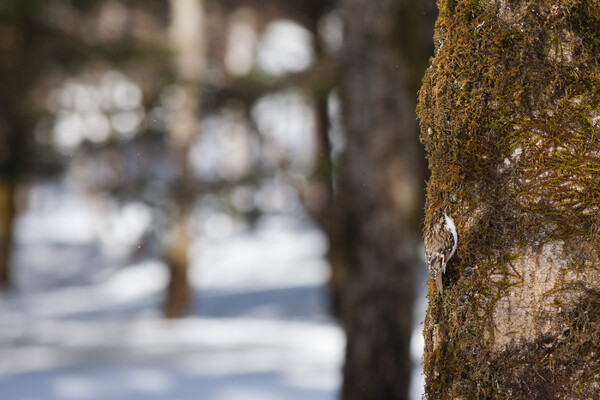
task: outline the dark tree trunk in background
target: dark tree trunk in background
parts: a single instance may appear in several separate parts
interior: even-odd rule
[[[332,144],[330,136],[331,122],[329,112],[329,97],[332,91],[339,83],[337,79],[339,66],[335,63],[334,70],[329,79],[323,79],[316,85],[311,85],[315,118],[316,143],[315,168],[310,178],[309,195],[304,198],[306,208],[327,236],[329,243],[328,253],[327,257],[330,265],[330,278],[328,284],[331,312],[336,318],[340,318],[340,293],[343,282],[343,276],[345,267],[340,258],[341,244],[336,241],[338,235],[334,233],[336,226],[336,215],[334,200],[334,173],[335,163],[332,152]],[[314,48],[317,60],[323,60],[332,55],[327,55],[323,41],[318,31],[318,23],[327,8],[321,9],[316,2],[306,8],[310,16],[308,25],[314,38]]]
[[[425,354],[426,392],[428,399],[600,399],[600,2],[596,0],[551,1],[541,0],[500,1],[439,0],[440,14],[435,33],[437,53],[424,80],[419,105],[423,142],[427,149],[431,174],[428,191],[427,222],[443,206],[454,217],[459,233],[459,247],[445,274],[443,296],[436,296],[433,287],[429,288],[430,304],[424,329],[426,343]]]
[[[332,158],[332,148],[329,136],[330,120],[328,114],[328,99],[326,93],[316,93],[313,98],[315,105],[317,144],[318,145],[315,171],[312,176],[314,197],[313,204],[308,205],[308,209],[313,212],[313,215],[329,239],[328,260],[330,265],[329,292],[331,313],[337,318],[341,317],[340,292],[343,285],[345,265],[340,253],[343,245],[336,240],[340,236],[334,232],[336,228],[337,215],[334,200],[334,162]]]
[[[336,256],[345,264],[341,294],[341,319],[347,334],[346,362],[344,368],[343,399],[388,400],[408,398],[411,364],[409,349],[413,320],[412,316],[415,291],[415,274],[419,261],[418,249],[423,196],[422,153],[419,144],[414,110],[416,95],[410,91],[416,86],[415,64],[403,41],[421,41],[421,5],[399,0],[343,0],[341,4],[344,18],[345,41],[342,59],[342,77],[341,98],[347,137],[346,151],[340,167],[335,205],[336,221],[334,244],[340,245],[343,253]],[[417,57],[419,66],[426,63],[426,54]]]
[[[13,113],[9,119],[0,115],[0,146],[6,150],[0,152],[0,290],[5,291],[12,289],[14,285],[11,261],[14,242],[14,223],[17,215],[16,200],[18,181],[23,173],[22,168],[23,160],[26,156],[25,149],[25,140],[23,131],[19,129],[20,119]]]
[[[0,39],[0,208],[0,290],[8,290],[14,287],[11,259],[14,241],[14,222],[17,216],[17,188],[25,176],[28,168],[33,164],[30,149],[30,141],[36,121],[32,109],[30,91],[40,72],[40,64],[34,61],[31,54],[32,50],[38,43],[33,39],[38,27],[32,15],[39,11],[40,5],[12,0],[4,2],[4,6],[0,8],[0,18],[3,22],[3,33]]]

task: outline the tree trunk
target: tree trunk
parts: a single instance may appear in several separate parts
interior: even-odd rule
[[[543,0],[442,0],[435,35],[436,53],[421,89],[419,112],[431,173],[428,189],[426,224],[444,206],[458,227],[459,247],[443,278],[443,296],[436,295],[431,284],[429,291],[430,304],[424,329],[426,344],[425,354],[426,392],[429,399],[599,399],[600,395],[600,4],[598,0],[547,1]]]
[[[316,201],[308,207],[328,238],[329,246],[327,258],[330,266],[330,277],[328,283],[331,313],[337,318],[341,318],[341,290],[344,284],[345,266],[343,259],[343,244],[336,239],[340,236],[335,233],[337,217],[334,200],[334,162],[332,158],[332,149],[329,136],[330,123],[328,113],[328,98],[322,92],[313,96],[315,107],[315,116],[317,136],[317,148],[316,167],[312,177],[312,188],[315,193]]]
[[[26,125],[14,112],[9,114],[10,118],[0,115],[0,147],[7,151],[0,150],[0,290],[8,291],[14,287],[11,259],[14,241],[14,222],[17,216],[16,199],[18,182],[22,179],[24,161],[27,157],[26,141],[24,137],[26,131],[19,128]]]
[[[11,257],[14,241],[14,222],[17,216],[16,197],[18,184],[24,179],[26,171],[32,162],[29,138],[35,124],[30,102],[32,97],[30,91],[39,74],[39,66],[33,60],[30,49],[36,44],[33,36],[36,31],[35,18],[30,17],[39,11],[37,6],[16,1],[7,1],[0,12],[3,20],[2,53],[0,60],[0,130],[0,290],[6,291],[14,287]]]
[[[16,185],[13,178],[0,181],[0,290],[6,291],[12,288],[12,275],[10,265],[11,255],[13,243],[13,227],[16,214],[15,203]]]
[[[198,128],[200,111],[199,96],[199,79],[202,75],[204,58],[203,37],[203,4],[201,0],[171,0],[170,4],[172,17],[171,34],[174,48],[177,52],[176,61],[177,65],[176,72],[178,83],[183,91],[183,101],[172,117],[170,133],[172,154],[177,172],[175,200],[178,214],[175,219],[173,239],[167,255],[167,262],[170,272],[170,281],[167,289],[165,307],[165,315],[170,318],[182,317],[189,312],[191,295],[188,279],[189,262],[188,258],[189,244],[188,220],[193,206],[192,176],[189,163],[189,151],[191,142]]]
[[[334,239],[343,253],[335,255],[345,265],[340,299],[342,320],[347,336],[346,362],[344,368],[343,399],[407,399],[411,370],[409,351],[415,286],[414,273],[419,260],[417,250],[422,200],[421,179],[417,179],[422,164],[414,113],[414,99],[407,93],[412,77],[400,45],[399,28],[410,7],[401,0],[346,0],[342,2],[345,28],[341,94],[347,137],[346,150],[340,167],[335,203],[336,225],[333,229]]]

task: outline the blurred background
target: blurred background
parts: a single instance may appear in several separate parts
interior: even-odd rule
[[[0,0],[0,358],[0,397],[12,400],[105,399],[258,400],[287,399],[420,399],[423,379],[419,366],[423,343],[420,324],[426,309],[421,237],[426,169],[414,111],[419,84],[433,50],[434,2],[412,0]]]

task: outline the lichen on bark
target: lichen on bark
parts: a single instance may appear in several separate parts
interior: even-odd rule
[[[425,325],[426,349],[425,355],[426,391],[429,398],[517,398],[529,399],[600,398],[600,1],[596,0],[440,0],[435,36],[436,52],[424,79],[418,107],[422,136],[432,174],[428,183],[426,225],[434,212],[447,205],[457,225],[460,237],[458,252],[448,267],[443,298],[436,298],[430,288],[430,305]]]

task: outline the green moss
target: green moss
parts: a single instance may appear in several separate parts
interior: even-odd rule
[[[492,352],[489,342],[494,335],[493,312],[496,302],[522,280],[510,263],[521,256],[520,248],[541,246],[550,241],[560,241],[571,260],[565,272],[583,274],[598,267],[593,260],[600,260],[600,127],[600,2],[596,0],[565,0],[557,2],[538,0],[507,1],[501,10],[499,2],[478,0],[440,1],[435,40],[437,53],[423,81],[418,110],[424,143],[432,173],[428,186],[426,223],[443,205],[449,205],[461,234],[459,249],[445,280],[445,296],[440,301],[430,289],[431,303],[426,322],[426,359],[427,391],[431,398],[478,398],[543,399],[562,398],[575,386],[584,398],[592,382],[600,381],[600,304],[597,293],[586,293],[573,307],[559,301],[555,306],[561,311],[570,335],[541,338],[525,346],[509,348],[500,354]],[[583,289],[566,284],[553,290],[580,294]],[[442,343],[433,349],[433,327],[441,332]],[[586,363],[585,376],[574,376]],[[506,278],[490,280],[491,275]]]

